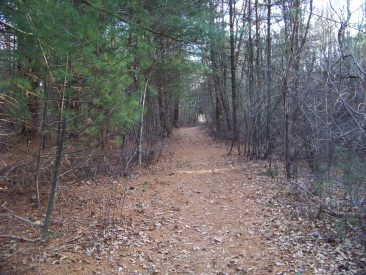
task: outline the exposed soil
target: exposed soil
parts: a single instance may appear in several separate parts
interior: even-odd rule
[[[38,239],[40,228],[26,224],[9,217],[1,217],[1,234],[22,236],[37,239],[36,243],[24,242],[7,238],[1,239],[0,274],[362,274],[366,266],[365,254],[362,249],[346,241],[328,237],[333,228],[321,219],[306,220],[294,213],[294,208],[286,198],[288,194],[281,178],[273,179],[265,175],[265,162],[239,161],[238,156],[227,156],[227,146],[218,143],[207,136],[201,128],[180,128],[175,132],[164,149],[163,155],[159,162],[147,168],[136,170],[130,177],[117,180],[105,178],[92,182],[82,181],[78,184],[60,186],[50,234]],[[15,202],[2,200],[1,204],[13,210],[15,214],[33,221],[43,221],[44,208],[40,210],[32,209],[26,195]],[[1,213],[7,213],[1,208]]]

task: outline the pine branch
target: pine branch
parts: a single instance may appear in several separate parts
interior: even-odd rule
[[[21,30],[18,28],[0,19],[0,23],[4,25],[9,28],[13,29],[24,34],[33,35],[33,33],[31,33]]]
[[[89,6],[93,8],[98,10],[115,17],[127,24],[129,24],[129,21],[117,14],[113,14],[105,8],[97,6],[95,4],[88,0],[80,0],[80,1]],[[144,29],[154,34],[163,36],[170,39],[177,41],[184,41],[166,34],[163,32],[156,31],[149,27],[145,27],[143,26]]]

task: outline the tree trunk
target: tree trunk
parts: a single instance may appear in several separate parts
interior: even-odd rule
[[[269,157],[268,158],[269,165],[269,169],[271,169],[272,165],[272,149],[273,145],[272,142],[271,119],[272,99],[271,84],[272,80],[271,63],[271,46],[272,48],[271,41],[271,7],[272,5],[271,0],[268,0],[267,7],[267,125],[266,129],[267,133],[266,132],[267,138],[267,152],[264,154]]]
[[[179,128],[179,102],[180,104],[179,99],[175,99],[174,104],[174,111],[173,120],[173,124],[175,128]]]
[[[58,135],[57,144],[57,151],[55,159],[55,164],[53,177],[51,190],[49,200],[47,211],[43,228],[43,233],[47,233],[49,229],[49,225],[55,201],[57,186],[58,181],[59,169],[61,165],[62,156],[63,152],[63,147],[65,139],[66,126],[67,120],[66,122],[65,112],[68,107],[68,98],[65,99],[65,86],[62,94],[59,113]]]
[[[139,166],[143,165],[142,164],[142,145],[143,137],[144,119],[144,112],[142,112],[140,122],[139,132],[138,145],[138,154]],[[144,90],[141,99],[140,103],[142,106],[144,110],[145,108],[146,97],[147,93],[148,85],[150,78],[151,74],[153,70],[154,65],[152,65],[150,69],[147,77],[145,80]]]
[[[40,208],[40,204],[39,185],[39,181],[40,167],[42,152],[44,148],[45,144],[45,128],[47,115],[48,107],[48,90],[47,83],[44,83],[44,99],[43,112],[40,130],[40,136],[39,147],[36,159],[35,180],[35,186],[36,204],[37,208]]]
[[[237,119],[237,109],[238,111],[236,80],[236,75],[235,52],[234,29],[234,16],[235,5],[233,2],[233,0],[229,0],[229,4],[230,26],[230,55],[231,71],[232,105],[233,135],[231,148],[229,154],[231,154],[234,144],[237,143],[238,149],[238,154],[240,155],[239,133]]]

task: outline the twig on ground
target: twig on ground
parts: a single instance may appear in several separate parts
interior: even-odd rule
[[[321,214],[325,214],[332,217],[337,218],[343,218],[351,216],[355,218],[362,219],[366,219],[366,214],[360,213],[345,212],[337,211],[337,212],[333,210],[322,202],[321,203],[320,199],[307,189],[299,183],[295,182],[290,183],[296,185],[296,187],[302,190],[307,194],[313,197],[313,198],[315,202],[309,199],[308,202],[310,204],[318,210],[317,215],[315,216],[319,217]]]
[[[19,240],[29,242],[35,242],[39,240],[37,239],[32,239],[24,237],[12,235],[0,235],[0,238],[5,238]]]
[[[42,226],[42,223],[40,221],[34,222],[30,221],[15,214],[14,213],[12,210],[4,206],[6,205],[4,204],[0,206],[10,212],[10,214],[0,214],[0,216],[7,217],[12,217],[20,220],[29,224],[33,226]]]

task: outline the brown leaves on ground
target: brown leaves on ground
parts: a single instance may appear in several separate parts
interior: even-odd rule
[[[1,239],[1,274],[315,274],[361,274],[366,266],[364,250],[345,239],[331,237],[332,227],[323,220],[308,220],[293,214],[292,206],[286,202],[284,189],[280,179],[273,179],[263,174],[265,163],[259,162],[239,161],[237,157],[227,157],[227,149],[211,139],[199,128],[183,128],[176,131],[166,147],[162,159],[156,164],[145,169],[136,170],[130,178],[117,180],[105,179],[60,187],[57,205],[53,219],[51,234],[36,244],[7,239]],[[23,234],[34,238],[37,229],[27,229],[17,221],[2,219],[1,234]],[[25,210],[19,206],[13,205],[19,215],[24,215],[33,220],[39,220],[42,212]]]

